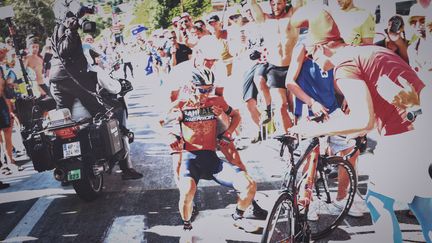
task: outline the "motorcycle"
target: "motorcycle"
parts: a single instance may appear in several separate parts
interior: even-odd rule
[[[75,118],[68,109],[51,110],[47,112],[47,117],[43,116],[44,108],[51,107],[46,105],[41,100],[37,100],[33,103],[31,121],[27,128],[23,130],[24,142],[27,152],[33,163],[35,170],[39,172],[54,170],[54,179],[63,182],[70,182],[79,197],[86,201],[94,200],[103,193],[104,173],[109,172],[117,162],[127,158],[129,151],[129,145],[133,140],[133,133],[121,125],[114,115],[117,108],[112,108],[103,114],[99,114],[94,117]],[[117,95],[121,97],[134,88],[128,80],[114,78],[111,71],[109,77],[120,83],[121,90]]]

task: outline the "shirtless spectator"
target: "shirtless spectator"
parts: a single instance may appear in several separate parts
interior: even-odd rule
[[[271,14],[264,13],[260,6],[257,4],[256,0],[249,0],[254,17],[257,23],[262,23],[261,29],[265,40],[265,45],[268,51],[267,60],[269,64],[267,70],[267,83],[270,88],[270,92],[272,100],[275,106],[275,121],[277,125],[277,133],[286,133],[292,125],[288,112],[288,104],[287,91],[285,85],[285,79],[291,59],[292,51],[299,35],[299,31],[290,24],[290,19],[295,10],[302,4],[296,2],[295,5],[287,10],[286,8],[287,0],[272,0],[269,2],[272,10]]]
[[[45,96],[50,93],[48,87],[45,83],[43,79],[43,72],[42,74],[43,66],[43,60],[40,56],[39,53],[40,47],[38,42],[38,38],[33,35],[29,35],[26,39],[27,48],[28,52],[27,56],[25,57],[24,64],[25,67],[30,68],[35,72],[36,76],[36,81],[37,83],[40,96]]]

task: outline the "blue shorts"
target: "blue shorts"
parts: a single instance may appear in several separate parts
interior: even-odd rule
[[[223,160],[218,157],[215,151],[205,150],[201,151],[186,151],[182,153],[182,163],[180,167],[180,176],[185,177],[192,177],[197,185],[200,179],[213,180],[222,185],[233,188],[233,184],[232,182],[236,175],[238,173],[242,171],[240,168],[228,162]]]

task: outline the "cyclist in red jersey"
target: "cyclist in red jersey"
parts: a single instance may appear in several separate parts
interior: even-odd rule
[[[372,160],[373,170],[370,171],[370,182],[368,186],[367,205],[370,210],[375,229],[376,242],[402,242],[402,236],[396,216],[393,209],[395,201],[406,202],[417,218],[422,228],[424,236],[427,242],[431,242],[432,224],[430,216],[432,212],[432,176],[430,171],[429,142],[432,132],[430,128],[432,108],[432,92],[417,75],[405,61],[392,51],[382,47],[374,46],[349,46],[340,41],[340,36],[329,37],[331,33],[324,30],[311,28],[312,35],[317,37],[309,51],[314,61],[325,71],[334,68],[334,79],[344,95],[350,107],[351,111],[348,115],[335,118],[321,124],[307,122],[293,127],[290,131],[298,133],[306,137],[313,137],[323,135],[333,135],[362,134],[376,127],[381,135],[378,141],[378,145]],[[297,12],[299,18],[310,24],[323,15],[324,10],[315,8],[303,9],[309,14],[305,15],[301,10]],[[418,116],[414,121],[409,115],[410,109],[421,107],[423,114]]]
[[[235,211],[232,215],[235,226],[249,232],[256,232],[259,228],[246,221],[243,217],[243,213],[250,205],[254,197],[256,190],[256,184],[248,174],[237,166],[230,163],[219,158],[216,153],[216,147],[218,142],[222,147],[232,143],[231,135],[239,124],[240,120],[240,114],[228,105],[222,96],[218,96],[210,94],[213,89],[214,77],[213,73],[208,68],[198,68],[193,71],[191,86],[191,94],[176,102],[170,113],[178,114],[178,120],[180,121],[181,135],[172,134],[171,138],[170,147],[174,150],[182,150],[182,162],[180,167],[178,184],[180,192],[179,206],[179,210],[184,223],[184,230],[192,230],[191,220],[193,200],[199,179],[212,180],[222,185],[236,189],[239,193],[238,203]],[[217,116],[215,111],[220,109],[231,118],[227,129],[221,134],[217,135]]]

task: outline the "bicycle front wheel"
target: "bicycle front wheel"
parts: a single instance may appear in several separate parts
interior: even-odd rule
[[[295,214],[294,203],[293,198],[291,194],[287,192],[282,192],[278,197],[269,216],[267,224],[264,230],[263,235],[261,242],[263,243],[274,242],[279,242],[290,243],[294,242],[295,234]]]
[[[317,169],[312,201],[308,208],[307,217],[311,232],[311,238],[314,240],[322,238],[336,229],[342,222],[347,214],[353,202],[357,187],[357,179],[355,171],[352,165],[341,157],[322,158]],[[329,176],[329,167],[333,167],[337,168],[338,172],[337,176]]]

